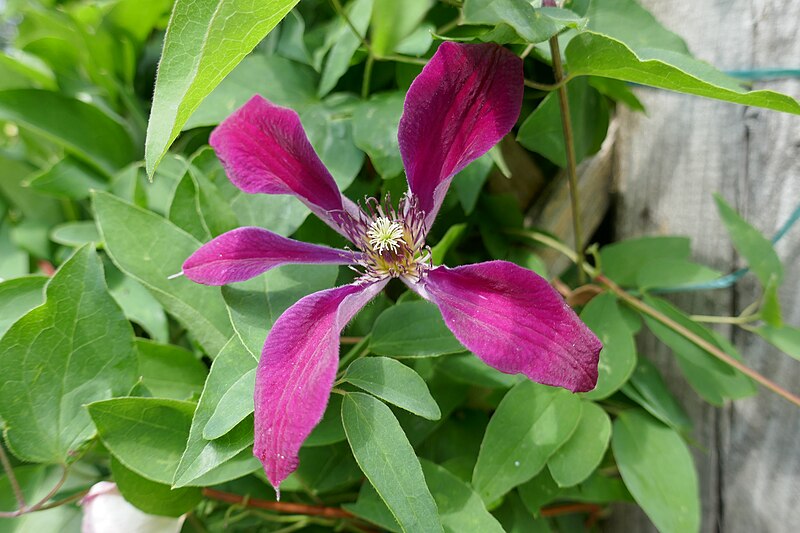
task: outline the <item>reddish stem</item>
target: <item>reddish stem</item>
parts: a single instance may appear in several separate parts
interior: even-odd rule
[[[354,515],[340,508],[302,504],[298,503],[284,502],[278,502],[253,498],[246,498],[240,495],[224,492],[209,488],[203,488],[203,495],[208,498],[233,504],[245,505],[247,507],[262,509],[278,512],[330,518],[336,518],[357,519]]]

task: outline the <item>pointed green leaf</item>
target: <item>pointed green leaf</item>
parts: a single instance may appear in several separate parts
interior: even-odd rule
[[[26,276],[3,281],[0,285],[0,339],[14,323],[32,309],[44,303],[45,299],[44,288],[49,279],[44,276]]]
[[[253,403],[256,369],[254,368],[244,374],[225,391],[216,407],[214,412],[203,429],[203,438],[207,440],[214,440],[224,435],[231,430],[254,411]]]
[[[800,329],[791,326],[775,327],[768,324],[755,329],[755,332],[768,342],[772,344],[788,355],[796,359],[800,360]]]
[[[374,323],[370,339],[370,351],[377,354],[398,357],[428,357],[461,352],[466,350],[455,338],[444,322],[439,311],[434,305],[424,301],[416,301],[397,304],[383,312]]]
[[[419,461],[395,417],[387,406],[371,396],[361,393],[348,393],[342,402],[342,418],[347,438],[357,462],[371,483],[388,507],[404,532],[443,532],[434,500],[427,487]]]
[[[256,368],[257,361],[234,335],[214,360],[192,420],[188,440],[184,441],[185,447],[178,466],[174,473],[174,486],[178,487],[199,485],[206,481],[210,484],[222,482],[242,476],[259,468],[259,464],[248,448],[252,445],[254,438],[252,417],[247,417],[224,435],[212,441],[203,438],[203,430],[217,409],[219,403],[227,390],[237,382],[242,376]],[[252,410],[252,397],[249,405],[239,405],[239,409]]]
[[[145,156],[148,174],[152,176],[156,167],[189,117],[202,101],[222,80],[280,21],[297,4],[298,0],[263,0],[255,3],[247,0],[177,0],[164,39],[164,45],[159,67],[146,141]]]
[[[94,105],[50,91],[27,89],[0,91],[0,120],[14,121],[28,128],[63,146],[71,153],[97,168],[109,176],[138,157],[131,139],[125,128]]]
[[[606,99],[600,93],[590,86],[586,79],[577,79],[568,83],[567,87],[570,109],[574,143],[577,161],[580,162],[586,157],[597,152],[605,139],[609,120],[609,113]],[[516,138],[519,143],[530,150],[540,154],[561,167],[567,167],[566,155],[558,92],[552,90],[523,123]]]
[[[168,279],[173,275],[181,272],[182,264],[201,244],[192,237],[162,217],[121,200],[107,193],[98,192],[94,196],[93,202],[97,224],[106,246],[106,250],[118,268],[147,287],[168,311],[182,322],[204,348],[211,354],[216,354],[226,342],[232,332],[225,305],[218,288],[199,285],[184,277]]]
[[[88,405],[88,410],[97,428],[98,434],[104,445],[124,466],[137,474],[157,483],[170,485],[187,439],[195,403],[159,398],[143,398],[125,397],[95,402]]]
[[[620,40],[590,31],[584,31],[573,38],[565,50],[565,54],[571,76],[591,75],[616,79],[750,106],[767,108],[796,114],[800,114],[800,104],[790,96],[767,90],[748,91],[735,80],[723,74],[708,64],[681,53],[663,49],[650,48],[632,49]]]
[[[395,360],[384,357],[370,357],[357,360],[350,364],[342,379],[386,401],[415,414],[431,420],[438,420],[441,415],[439,408],[429,391],[423,379],[409,367]]]
[[[103,276],[102,265],[93,249],[88,246],[80,249],[62,266],[46,286],[46,302],[29,312],[12,325],[0,341],[0,373],[3,377],[0,387],[0,414],[5,422],[7,443],[15,454],[26,462],[63,463],[95,432],[84,404],[128,392],[134,383],[136,369],[133,330],[112,298],[108,295]]]
[[[719,360],[680,334],[649,316],[645,316],[645,321],[649,329],[663,342],[672,349],[677,357],[677,362],[690,385],[707,401],[715,405],[722,405],[726,399],[735,399],[753,395],[756,391],[755,386],[750,379],[725,363]],[[676,307],[661,299],[645,296],[645,302],[678,323],[712,344],[718,346],[734,358],[741,359],[731,346],[721,346],[719,340],[708,330],[692,320]]]
[[[530,44],[545,41],[567,27],[577,28],[585,26],[586,21],[568,10],[552,8],[540,9],[534,8],[533,3],[527,0],[465,0],[463,8],[464,24],[506,24],[512,27],[517,34]]]
[[[630,379],[621,390],[627,396],[633,400],[659,420],[680,432],[687,433],[691,431],[692,423],[682,406],[672,395],[655,365],[643,357],[638,360],[636,368]]]
[[[136,343],[137,347],[139,368],[139,374],[144,385],[155,397],[168,398],[180,400],[186,400],[201,392],[208,372],[207,368],[193,353],[178,346],[167,344],[161,344],[145,339],[137,339]]]

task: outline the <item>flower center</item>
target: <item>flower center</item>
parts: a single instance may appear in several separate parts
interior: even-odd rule
[[[380,216],[370,225],[370,229],[365,233],[369,239],[369,243],[376,252],[380,253],[387,249],[397,253],[397,249],[404,236],[404,231],[403,227],[399,222],[390,220],[386,217]]]
[[[419,281],[427,270],[431,268],[431,251],[425,244],[425,213],[417,208],[416,199],[410,194],[405,194],[395,210],[388,195],[382,204],[375,198],[367,198],[363,207],[356,215],[340,212],[337,216],[337,220],[355,245],[360,249],[361,253],[356,254],[357,269],[363,281],[376,281],[389,277],[402,278],[414,282]]]

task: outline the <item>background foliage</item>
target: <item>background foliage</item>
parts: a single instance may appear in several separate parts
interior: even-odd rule
[[[575,0],[562,9],[519,0],[410,1],[372,0],[337,1],[113,0],[108,1],[6,2],[0,74],[0,422],[14,476],[0,475],[0,511],[22,517],[0,519],[0,530],[79,530],[79,510],[73,503],[99,479],[113,479],[127,500],[146,512],[169,516],[192,512],[184,530],[245,530],[534,531],[592,529],[612,502],[636,502],[665,533],[698,530],[700,513],[696,474],[689,451],[691,423],[653,365],[636,351],[635,336],[646,328],[672,349],[687,381],[704,400],[716,405],[756,393],[754,380],[731,366],[742,358],[722,337],[664,298],[669,291],[713,289],[728,281],[720,273],[692,262],[687,238],[650,237],[593,248],[593,298],[576,301],[582,317],[604,342],[597,390],[579,396],[499,373],[463,351],[434,308],[393,284],[344,331],[339,387],[322,422],[302,449],[300,468],[282,487],[284,502],[302,507],[279,507],[252,452],[254,371],[267,330],[284,310],[305,294],[350,280],[351,272],[331,266],[284,267],[245,283],[213,289],[170,277],[202,242],[240,225],[254,225],[312,242],[340,245],[340,239],[293,198],[245,195],[230,184],[207,142],[211,129],[255,92],[298,111],[313,145],[341,188],[353,199],[406,189],[395,135],[406,89],[441,40],[499,42],[524,56],[528,87],[514,139],[518,152],[496,149],[458,175],[431,235],[435,260],[452,265],[501,258],[565,281],[568,287],[579,284],[579,271],[552,272],[538,254],[544,244],[573,255],[568,247],[523,223],[529,202],[514,185],[526,171],[554,184],[567,160],[557,88],[566,86],[577,162],[599,151],[616,105],[641,110],[630,83],[800,114],[800,103],[779,93],[749,90],[709,65],[692,58],[682,39],[662,26],[633,0]],[[763,298],[733,320],[800,359],[800,331],[782,323],[779,300],[782,266],[770,243],[718,197],[719,212],[734,245],[763,287]],[[568,74],[556,80],[552,68],[552,38],[557,40]],[[25,505],[16,500],[13,482],[18,482]]]

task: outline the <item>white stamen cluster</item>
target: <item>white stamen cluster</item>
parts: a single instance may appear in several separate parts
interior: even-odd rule
[[[399,203],[397,209],[393,207],[389,195],[385,198],[383,204],[374,198],[367,198],[357,213],[350,214],[344,211],[334,213],[334,219],[339,223],[353,243],[359,248],[360,252],[354,254],[354,264],[352,268],[361,274],[360,280],[366,282],[376,281],[388,278],[401,278],[416,282],[420,280],[431,267],[431,249],[425,245],[425,213],[417,208],[416,199],[410,194],[405,194]]]
[[[372,247],[378,254],[389,248],[392,252],[397,252],[398,247],[404,236],[404,230],[402,226],[399,222],[391,220],[385,217],[380,216],[371,223],[369,230],[365,233]]]

